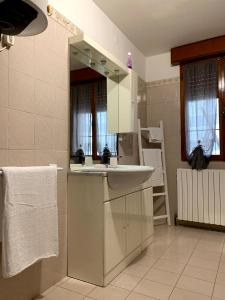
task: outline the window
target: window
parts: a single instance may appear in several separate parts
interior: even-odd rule
[[[91,82],[72,85],[71,88],[71,127],[72,136],[71,151],[72,157],[81,144],[84,151],[85,155],[91,156],[95,159],[98,159],[106,143],[113,154],[117,155],[117,135],[108,133],[107,130],[107,94],[106,79],[100,79]]]
[[[225,128],[224,127],[223,113],[224,105],[224,57],[215,57],[208,59],[187,63],[181,65],[181,120],[182,142],[182,158],[184,161],[194,148],[200,143],[208,156],[212,155],[212,159],[217,160],[223,160],[225,151],[224,152],[225,143],[223,136]]]

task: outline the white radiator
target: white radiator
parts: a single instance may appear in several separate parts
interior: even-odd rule
[[[204,223],[212,224],[221,225],[225,226],[225,170],[207,170],[199,171],[187,169],[177,169],[177,176],[178,210],[178,219],[183,220]]]

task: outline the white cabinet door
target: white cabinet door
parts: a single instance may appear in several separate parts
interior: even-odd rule
[[[138,78],[137,73],[136,73],[132,70],[130,70],[128,75],[120,80],[119,85],[119,132],[136,132],[137,130],[137,98]]]
[[[127,254],[128,254],[137,248],[141,243],[141,193],[140,191],[127,195],[126,198],[126,205],[127,225],[127,231],[126,229],[127,235]]]
[[[129,74],[126,76],[121,76],[115,79],[115,81],[107,77],[107,113],[108,117],[107,121],[108,131],[114,133],[137,132],[137,98],[138,78],[137,74],[133,70],[129,70]]]
[[[144,189],[142,192],[142,237],[143,241],[144,241],[150,237],[153,233],[153,203],[152,188],[147,188],[149,189]]]
[[[113,133],[118,133],[119,131],[119,86],[118,81],[107,78],[107,128],[108,132]]]
[[[104,274],[108,273],[112,268],[125,258],[126,252],[126,227],[125,204],[125,196],[117,199],[104,203],[104,222],[105,226],[104,239]]]

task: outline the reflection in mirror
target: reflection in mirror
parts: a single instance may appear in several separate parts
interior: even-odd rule
[[[102,57],[100,64],[90,58],[90,52],[86,49],[84,53],[72,45],[71,44],[70,59],[70,98],[71,126],[70,151],[71,163],[84,163],[84,156],[89,156],[96,160],[100,159],[102,153],[105,147],[108,147],[112,155],[117,155],[117,134],[108,132],[107,127],[107,87],[108,85],[106,76],[110,76],[112,82],[117,82],[118,75],[111,71],[107,66],[106,59]],[[114,102],[118,101],[118,92],[116,92]]]

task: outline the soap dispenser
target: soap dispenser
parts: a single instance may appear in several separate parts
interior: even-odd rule
[[[101,163],[107,165],[111,164],[110,163],[110,158],[112,155],[109,149],[107,144],[106,144],[103,150],[101,158]]]
[[[74,158],[73,156],[75,164],[83,164],[81,165],[85,164],[85,157],[84,152],[82,148],[82,145],[80,145],[80,146],[75,153]]]

